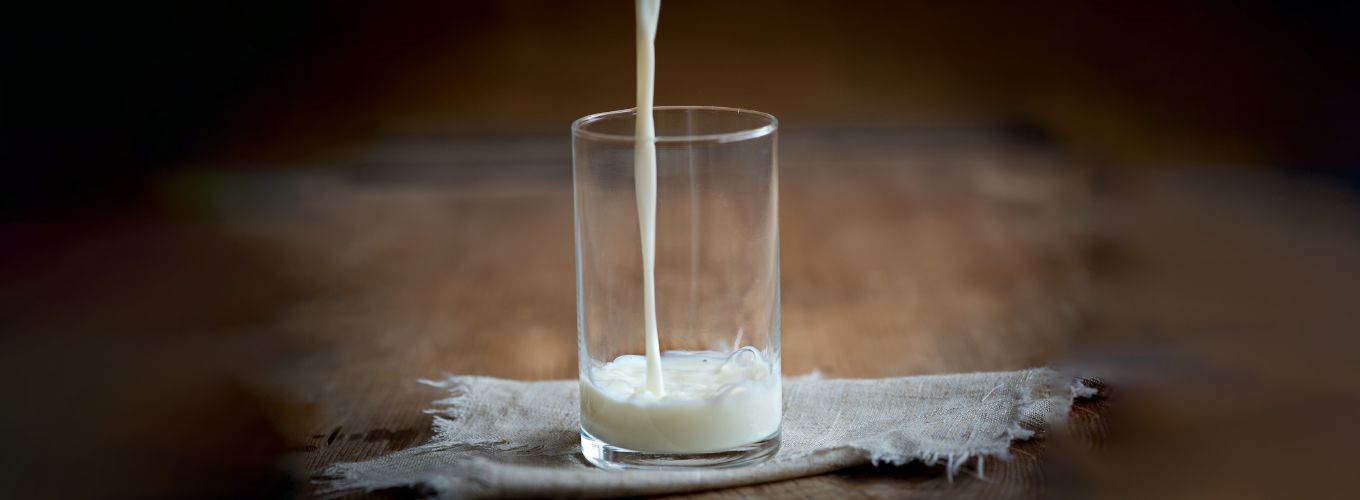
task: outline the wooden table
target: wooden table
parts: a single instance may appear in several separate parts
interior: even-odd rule
[[[432,132],[400,136],[304,166],[188,169],[157,183],[154,205],[132,214],[6,225],[6,239],[24,243],[10,254],[3,313],[5,392],[35,410],[2,417],[17,438],[8,479],[23,490],[77,494],[306,494],[312,476],[331,463],[364,459],[418,444],[430,437],[430,416],[421,412],[439,394],[415,381],[445,372],[527,379],[574,378],[576,359],[569,144],[565,133],[478,135]],[[1178,308],[1155,294],[1198,242],[1191,219],[1223,220],[1196,193],[1238,172],[1093,168],[993,127],[822,128],[786,131],[781,138],[784,366],[787,375],[819,371],[828,377],[866,377],[1013,369],[1056,363],[1145,383],[1150,370],[1111,353],[1144,352],[1130,340],[1154,338],[1193,318],[1223,317],[1215,306]],[[1050,497],[1114,480],[1096,464],[1110,425],[1104,398],[1079,405],[1068,428],[1016,446],[1014,460],[988,462],[986,481],[966,475],[949,482],[939,467],[865,468],[811,478],[701,494],[693,497]],[[1347,213],[1349,202],[1325,185],[1288,190],[1289,200],[1327,193],[1336,203],[1284,218]],[[1127,423],[1123,433],[1135,442],[1158,423],[1183,422],[1184,413],[1135,413],[1148,419]],[[1253,174],[1239,191],[1280,185],[1275,174]],[[1337,248],[1360,248],[1350,234],[1334,231]],[[1179,299],[1220,295],[1218,291],[1184,290]],[[1187,242],[1170,253],[1146,242]],[[1117,476],[1134,480],[1158,470],[1144,462],[1140,473]],[[73,466],[85,480],[68,481]]]
[[[880,131],[867,137],[848,132],[787,136],[782,175],[784,360],[790,375],[818,371],[837,378],[1020,368],[1043,364],[1063,348],[1085,305],[1079,243],[1081,206],[1087,199],[1081,171],[1039,151],[982,142],[1005,137],[914,136],[911,131]],[[299,260],[328,267],[316,274],[345,282],[337,298],[314,306],[348,311],[328,335],[342,340],[330,354],[334,390],[318,393],[334,412],[308,429],[307,470],[408,446],[429,437],[429,417],[420,413],[435,394],[412,384],[414,379],[444,371],[533,379],[572,378],[576,372],[569,157],[562,137],[531,141],[497,138],[481,141],[393,143],[371,152],[358,176],[317,183],[317,203],[298,211],[316,230],[297,235],[298,223],[284,222],[260,239],[285,245]],[[998,481],[960,480],[951,485],[938,471],[911,470],[871,476],[864,471],[721,492],[719,496],[810,494],[814,496],[917,492],[927,495],[1034,489],[1038,460],[1030,457],[996,467]],[[307,309],[296,321],[313,330],[319,316],[338,316]],[[975,141],[964,154],[960,145],[935,145],[944,139]],[[896,135],[915,142],[904,147],[890,140]]]

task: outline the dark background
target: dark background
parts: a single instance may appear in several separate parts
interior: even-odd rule
[[[4,210],[11,218],[30,209],[52,209],[134,194],[159,172],[198,162],[278,161],[319,154],[394,128],[428,125],[553,130],[590,111],[628,107],[631,84],[630,11],[611,2],[488,2],[403,0],[391,2],[259,2],[92,3],[26,2],[6,8],[3,46]],[[1076,152],[1110,162],[1174,166],[1187,163],[1305,169],[1353,177],[1358,152],[1347,143],[1360,132],[1354,2],[1092,2],[1045,0],[1033,2],[955,2],[687,1],[665,6],[667,22],[660,37],[658,102],[738,105],[773,112],[789,123],[992,121],[1051,137]]]

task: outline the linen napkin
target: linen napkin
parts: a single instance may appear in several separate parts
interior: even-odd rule
[[[579,452],[578,381],[525,382],[474,376],[452,376],[442,380],[421,382],[447,391],[448,397],[433,403],[435,437],[426,444],[367,461],[331,465],[320,487],[322,494],[410,486],[440,498],[554,497],[589,498],[678,493],[769,482],[819,474],[868,463],[903,464],[917,459],[927,464],[945,463],[951,477],[974,458],[1007,456],[1011,442],[1030,438],[1038,428],[1064,421],[1074,398],[1092,396],[1097,391],[1051,369],[1041,368],[1020,371],[873,379],[786,378],[781,449],[775,457],[759,465],[722,469],[603,471],[588,464]]]

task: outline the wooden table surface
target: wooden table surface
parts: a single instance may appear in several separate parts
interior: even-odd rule
[[[561,139],[521,144],[438,144],[442,152],[412,151],[418,144],[391,144],[364,159],[373,169],[353,179],[319,185],[318,202],[298,211],[314,228],[299,235],[293,221],[261,234],[263,240],[278,242],[329,280],[342,276],[344,291],[299,313],[297,321],[309,329],[324,328],[337,347],[321,362],[336,369],[310,385],[333,412],[308,429],[307,470],[401,448],[429,438],[429,417],[420,413],[435,394],[411,383],[442,371],[527,379],[574,378],[576,370],[570,174]],[[789,375],[819,371],[830,377],[865,377],[1021,368],[1043,364],[1063,347],[1084,306],[1078,218],[1085,194],[1080,170],[1039,153],[978,148],[968,156],[922,144],[903,158],[883,158],[884,151],[857,151],[850,136],[830,137],[825,145],[811,144],[795,136],[786,140],[782,177],[784,366]],[[1034,491],[1036,463],[1020,460],[996,468],[996,481],[958,480],[952,486],[936,471],[905,474],[834,476],[737,489],[717,496],[779,495],[849,496],[874,492],[936,494],[943,492]],[[476,159],[463,166],[405,164],[413,155]],[[298,376],[324,375],[308,369]],[[528,157],[502,157],[500,151]],[[343,320],[333,326],[324,317]]]
[[[310,164],[271,168],[186,170],[157,184],[157,205],[139,214],[6,226],[6,238],[27,242],[9,258],[4,314],[5,392],[35,410],[4,416],[0,423],[18,431],[7,479],[24,491],[108,495],[307,495],[314,475],[331,463],[364,459],[422,443],[431,436],[427,406],[440,395],[415,381],[446,372],[538,380],[575,377],[576,357],[569,143],[565,134],[472,135],[435,132],[402,135]],[[793,130],[781,136],[783,358],[786,375],[819,371],[827,377],[868,377],[1012,369],[1057,364],[1132,381],[1135,387],[1169,387],[1153,374],[1179,373],[1215,336],[1177,337],[1178,325],[1218,325],[1234,315],[1231,286],[1200,287],[1195,272],[1211,272],[1224,246],[1269,250],[1255,226],[1215,211],[1200,192],[1228,193],[1255,222],[1311,220],[1294,232],[1326,243],[1308,248],[1340,260],[1359,247],[1353,232],[1341,231],[1354,206],[1327,184],[1278,178],[1233,172],[1095,168],[996,128],[887,127]],[[1189,482],[1184,474],[1161,468],[1140,428],[1207,435],[1219,420],[1185,415],[1219,415],[1256,400],[1221,396],[1215,408],[1151,404],[1122,426],[1127,452],[1109,453],[1110,402],[1139,401],[1135,392],[1079,404],[1069,427],[1015,447],[1012,461],[989,460],[987,480],[966,475],[951,481],[932,467],[864,468],[805,479],[692,495],[697,498],[1030,497],[1061,495],[1115,481],[1099,463],[1125,466],[1128,492],[1154,493]],[[1299,377],[1271,390],[1304,398],[1334,390]],[[1245,483],[1203,481],[1176,491],[1189,495],[1231,491]],[[1220,366],[1251,366],[1244,357],[1210,357]],[[1334,268],[1330,283],[1346,283],[1356,268]],[[1162,490],[1140,480],[1160,473]],[[72,467],[87,480],[67,481]],[[1160,292],[1176,288],[1175,302]]]

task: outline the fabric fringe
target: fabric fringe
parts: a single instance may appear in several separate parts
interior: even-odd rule
[[[525,467],[509,465],[517,457],[547,457],[579,452],[579,445],[572,450],[562,444],[514,443],[486,431],[468,431],[470,419],[486,418],[487,408],[474,399],[478,390],[497,391],[503,397],[505,384],[530,384],[483,377],[446,376],[440,380],[422,379],[418,383],[443,390],[448,396],[436,401],[424,412],[433,416],[434,437],[425,444],[374,460],[331,465],[316,480],[319,495],[330,496],[354,490],[372,491],[398,486],[411,486],[424,493],[443,496],[517,496],[516,491],[535,491],[528,485],[499,484],[507,478],[489,478],[485,472],[500,467]],[[839,457],[851,457],[857,451],[863,453],[860,463],[901,466],[916,461],[928,466],[942,465],[950,482],[970,468],[976,477],[985,479],[985,461],[988,457],[1011,459],[1010,444],[1035,438],[1037,428],[1064,422],[1074,400],[1096,396],[1100,391],[1079,379],[1063,376],[1051,370],[1038,369],[1012,373],[1021,378],[990,389],[977,402],[988,407],[998,404],[1010,410],[1009,423],[990,438],[945,444],[948,450],[923,445],[917,436],[895,431],[840,445]],[[852,458],[838,458],[817,466],[813,457],[802,475],[820,473],[855,464]],[[816,372],[804,376],[786,378],[786,382],[829,383]],[[570,493],[575,496],[595,496],[609,491],[596,488]],[[619,473],[603,473],[581,468],[583,474],[604,474],[616,479]],[[996,397],[1007,397],[1013,404],[987,402]],[[999,387],[1010,387],[1006,393],[998,393]],[[655,490],[659,492],[680,492],[688,490]],[[559,385],[559,392],[568,388]]]

